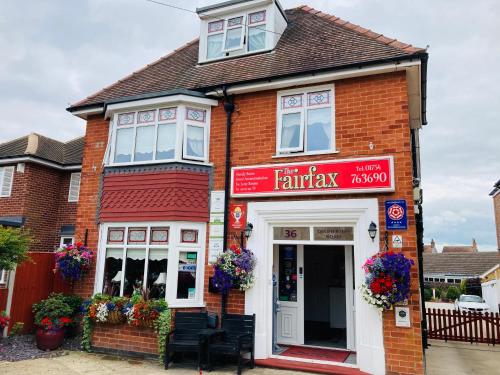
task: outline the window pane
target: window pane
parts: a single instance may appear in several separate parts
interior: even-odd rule
[[[224,29],[224,21],[222,20],[218,21],[214,21],[209,23],[208,26],[208,32],[210,33],[214,32],[221,31]]]
[[[257,51],[265,48],[266,44],[266,25],[261,25],[253,27],[249,27],[248,32],[248,51]]]
[[[144,249],[132,249],[128,248],[127,251],[127,255],[125,269],[125,278],[124,291],[123,295],[129,297],[131,296],[135,289],[142,289],[144,277],[144,273],[146,250]]]
[[[291,114],[284,114],[282,119],[281,142],[281,148],[295,148],[300,147],[300,131],[301,113],[293,113]]]
[[[104,271],[104,279],[102,293],[113,296],[119,296],[122,277],[123,248],[108,248],[106,251],[106,255]]]
[[[222,48],[223,46],[223,38],[224,34],[222,32],[221,34],[217,34],[208,36],[207,41],[207,58],[209,59],[221,57],[223,56]]]
[[[146,242],[146,238],[147,228],[129,228],[128,235],[128,244],[133,244],[131,245],[138,244],[145,244]]]
[[[197,252],[179,252],[178,278],[177,297],[179,299],[194,299],[196,295],[196,281],[197,259]]]
[[[115,154],[114,161],[116,163],[122,163],[131,161],[133,142],[134,128],[125,128],[123,129],[118,129],[116,136]]]
[[[265,11],[258,11],[260,12],[251,13],[249,16],[249,23],[251,24],[265,21],[266,13]]]
[[[155,126],[143,126],[137,128],[136,141],[136,147],[135,152],[134,161],[148,161],[153,159],[153,152],[155,132]]]
[[[320,109],[308,110],[307,137],[307,151],[312,151],[331,150],[331,145],[332,132],[331,123],[331,108],[322,108]]]
[[[71,237],[63,237],[62,240],[62,244],[65,245],[71,245],[73,242],[73,238]]]
[[[186,128],[186,138],[187,136],[186,147],[187,145],[186,154],[189,156],[200,158],[204,158],[204,128],[197,126],[192,126],[188,125]]]
[[[158,134],[156,156],[156,160],[169,159],[173,159],[175,155],[176,133],[176,124],[167,124],[163,125],[158,125]]]
[[[228,49],[239,48],[241,43],[242,32],[242,28],[240,26],[239,28],[229,29],[227,31],[225,45],[225,49]]]
[[[148,272],[147,283],[147,287],[150,291],[150,298],[159,299],[164,299],[165,297],[167,275],[168,261],[168,249],[150,249],[149,257]]]

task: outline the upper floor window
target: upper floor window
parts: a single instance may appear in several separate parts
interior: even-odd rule
[[[226,18],[208,22],[207,39],[207,59],[215,59],[224,57],[226,53],[233,51],[244,50],[247,52],[254,52],[266,49],[266,10],[246,14],[236,15]]]
[[[184,105],[173,106],[115,114],[114,121],[111,158],[111,164],[150,163],[160,161],[186,160],[207,161],[208,157],[208,142],[210,111],[207,109]]]
[[[68,202],[78,202],[79,198],[79,194],[81,178],[81,173],[79,172],[77,173],[73,173],[71,174],[69,190],[68,195]]]
[[[0,167],[0,197],[10,197],[11,195],[14,176],[14,171],[15,167],[13,166],[9,166],[7,167]]]
[[[277,113],[278,117],[277,122],[277,154],[289,154],[296,153],[309,154],[331,152],[335,151],[334,102],[334,89],[331,85],[304,89],[283,91],[278,93]]]
[[[7,275],[8,275],[7,271],[0,269],[0,285],[8,284],[7,283]]]

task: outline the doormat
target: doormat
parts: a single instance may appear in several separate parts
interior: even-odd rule
[[[280,353],[281,356],[285,356],[299,358],[328,361],[335,362],[339,362],[343,363],[349,357],[350,353],[349,351],[343,351],[331,349],[313,348],[307,347],[293,346],[289,346],[284,352]]]

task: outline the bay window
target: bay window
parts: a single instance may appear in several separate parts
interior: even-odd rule
[[[285,91],[278,93],[277,146],[277,154],[307,154],[335,152],[334,105],[334,87],[321,86],[308,89],[294,90]]]
[[[180,307],[201,306],[203,302],[203,277],[204,255],[205,223],[159,222],[159,223],[105,224],[101,225],[101,237],[99,249],[98,264],[95,292],[116,296],[123,296],[130,297],[135,290],[146,290],[151,298],[158,299],[165,299],[173,307]]]
[[[114,165],[139,163],[144,164],[165,161],[194,160],[192,161],[206,162],[208,158],[208,143],[210,112],[209,108],[202,108],[179,105],[174,107],[149,109],[140,111],[116,113],[114,117],[111,143],[112,147],[110,158],[110,164]]]

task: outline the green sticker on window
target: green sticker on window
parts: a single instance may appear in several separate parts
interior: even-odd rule
[[[192,253],[187,253],[187,259],[191,259],[196,260],[197,258],[197,253],[195,252],[190,252]]]

